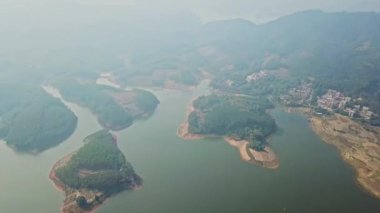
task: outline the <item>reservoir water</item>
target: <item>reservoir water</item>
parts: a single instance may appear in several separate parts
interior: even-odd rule
[[[195,141],[184,141],[176,136],[177,127],[184,120],[187,105],[192,97],[202,94],[207,90],[203,86],[194,92],[163,90],[153,90],[161,102],[153,116],[146,120],[137,122],[127,129],[116,133],[119,141],[118,145],[127,158],[133,165],[136,171],[144,179],[144,184],[139,190],[122,192],[109,199],[97,212],[102,213],[195,213],[205,213],[216,212],[220,213],[289,212],[304,213],[313,212],[376,213],[380,212],[380,200],[372,197],[357,185],[353,169],[344,163],[335,149],[321,141],[310,129],[306,118],[297,114],[290,114],[278,109],[272,112],[280,130],[272,137],[271,144],[280,161],[280,169],[270,170],[246,163],[241,160],[237,151],[221,139],[206,139]],[[25,212],[48,213],[58,212],[64,197],[63,193],[56,190],[48,177],[52,165],[59,159],[80,147],[83,138],[101,128],[94,117],[89,111],[74,104],[67,103],[78,117],[78,128],[71,137],[60,145],[37,155],[15,153],[4,143],[0,143],[0,212],[9,213],[21,213]]]

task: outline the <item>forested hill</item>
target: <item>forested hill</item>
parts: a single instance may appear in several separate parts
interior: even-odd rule
[[[0,50],[1,57],[0,74],[1,79],[17,78],[35,83],[59,75],[89,78],[93,81],[104,69],[112,72],[125,85],[143,85],[165,86],[169,81],[188,86],[195,85],[204,77],[205,71],[213,76],[212,87],[233,92],[253,95],[262,94],[279,95],[298,85],[301,81],[313,79],[313,91],[319,96],[323,94],[329,89],[333,89],[355,98],[361,97],[371,109],[379,114],[380,86],[380,14],[368,12],[356,13],[326,13],[318,10],[306,11],[279,18],[268,23],[257,25],[249,21],[240,19],[217,21],[203,24],[193,16],[186,13],[169,14],[162,19],[161,23],[157,23],[158,14],[151,14],[144,19],[135,13],[98,7],[95,11],[90,8],[82,11],[86,14],[73,14],[68,18],[73,19],[83,16],[93,17],[89,23],[78,18],[75,23],[76,29],[84,29],[66,36],[61,43],[60,37],[73,29],[59,22],[55,23],[53,32],[48,25],[43,25],[31,32],[26,32],[17,36],[7,35],[7,48]],[[267,70],[267,76],[259,81],[247,81],[247,76]],[[8,54],[11,48],[19,47],[22,54]],[[39,35],[50,36],[51,40],[41,39]],[[27,43],[20,47],[15,44]],[[61,21],[63,17],[54,17]],[[109,19],[108,16],[119,18]],[[31,75],[35,78],[25,78]]]
[[[380,112],[380,86],[380,13],[325,13],[321,11],[306,11],[280,18],[272,22],[254,27],[250,26],[245,28],[231,27],[222,28],[218,27],[208,27],[214,25],[218,26],[222,22],[205,25],[203,30],[208,34],[207,38],[208,48],[205,55],[209,62],[207,69],[216,76],[212,84],[218,88],[249,94],[279,94],[298,84],[303,80],[312,79],[315,95],[321,95],[329,89],[334,89],[356,98],[360,97],[375,111]],[[247,82],[246,76],[263,71],[268,71],[269,75],[260,81]],[[242,20],[235,20],[235,26],[242,26]],[[225,29],[231,29],[231,33],[225,33]],[[206,40],[200,43],[206,47]],[[202,35],[198,38],[202,40],[204,36]],[[247,36],[246,29],[250,29]],[[222,39],[221,35],[226,35]]]
[[[272,108],[274,106],[265,98],[238,96],[229,96],[225,95],[221,96],[213,95],[202,96],[195,100],[193,104],[194,110],[188,115],[189,132],[193,134],[209,135],[213,135],[233,137],[239,140],[246,140],[250,142],[252,147],[258,150],[262,151],[266,145],[266,138],[276,131],[276,125],[274,120],[270,115],[266,113],[267,110]]]
[[[102,130],[89,136],[85,140],[85,144],[76,152],[65,157],[56,164],[52,171],[51,177],[55,184],[61,186],[65,190],[66,196],[62,210],[62,212],[90,212],[103,203],[106,199],[112,195],[127,189],[134,189],[142,184],[142,179],[135,172],[131,164],[126,159],[122,152],[119,149],[117,145],[117,139],[110,133],[104,130]]]
[[[206,24],[202,30],[208,34],[207,39],[216,52],[225,57],[225,62],[219,62],[219,69],[212,69],[211,71],[217,73],[221,72],[222,67],[230,63],[235,67],[234,71],[257,71],[261,69],[270,69],[282,67],[288,68],[290,72],[296,75],[309,76],[326,79],[333,78],[342,78],[342,89],[352,92],[356,92],[365,87],[356,85],[352,80],[359,76],[367,82],[374,77],[378,80],[379,68],[379,61],[380,39],[380,15],[376,13],[326,13],[319,11],[307,11],[281,18],[272,22],[254,27],[237,28],[227,27],[223,28],[209,27],[221,23]],[[242,26],[242,20],[235,20],[235,26]],[[204,39],[203,33],[198,39]],[[335,83],[325,82],[331,86]],[[236,45],[236,39],[241,45]],[[224,32],[231,28],[231,32]],[[226,35],[222,40],[221,35]],[[238,49],[239,55],[235,54]],[[350,88],[350,83],[354,83]],[[233,25],[229,22],[228,26]],[[247,28],[249,36],[247,36]]]
[[[80,83],[73,79],[56,81],[55,85],[60,91],[64,98],[68,100],[88,108],[97,116],[99,122],[104,128],[114,130],[120,130],[130,126],[134,120],[144,117],[147,117],[153,113],[160,101],[151,93],[145,90],[135,89],[127,91],[103,85],[99,85],[92,83]]]
[[[189,85],[194,85],[201,79],[199,70],[205,70],[214,74],[218,77],[225,76],[233,78],[240,85],[247,74],[265,69],[287,68],[291,76],[300,78],[313,77],[317,79],[326,87],[338,89],[354,94],[377,94],[376,88],[380,77],[378,70],[380,41],[380,15],[376,13],[327,13],[320,11],[306,11],[283,17],[268,23],[258,25],[246,20],[238,19],[218,21],[202,24],[189,14],[171,14],[162,19],[161,27],[152,27],[157,14],[153,14],[145,19],[132,12],[111,11],[110,8],[89,8],[84,11],[90,18],[101,11],[102,16],[96,16],[97,22],[86,22],[79,19],[74,24],[79,29],[92,29],[91,34],[86,30],[80,31],[65,38],[63,44],[53,39],[59,39],[58,35],[73,29],[57,21],[53,31],[42,23],[39,29],[32,32],[33,37],[23,35],[8,37],[9,45],[31,40],[29,46],[22,46],[22,54],[9,54],[5,49],[0,51],[5,56],[0,59],[0,78],[5,79],[20,78],[24,81],[40,82],[57,74],[95,78],[103,70],[109,70],[115,73],[126,83],[141,83],[148,78],[154,85],[161,85],[168,79]],[[44,36],[51,35],[51,40],[32,40],[40,37],[39,33]],[[118,17],[118,19],[107,19],[107,14]],[[49,49],[49,54],[38,49]],[[72,18],[79,14],[74,13]],[[133,21],[139,21],[138,25]],[[335,83],[339,80],[340,84]]]
[[[105,194],[109,195],[122,190],[126,188],[129,189],[141,184],[142,180],[135,172],[131,164],[127,162],[124,155],[118,148],[117,141],[112,134],[104,130],[102,130],[89,136],[85,140],[85,144],[73,155],[68,163],[62,167],[58,168],[55,172],[58,177],[67,187],[77,189],[99,190]]]
[[[32,152],[39,152],[59,144],[71,135],[76,128],[77,118],[59,99],[54,98],[49,95],[40,87],[27,85],[2,83],[0,86],[0,138],[4,139],[9,145],[19,151]]]

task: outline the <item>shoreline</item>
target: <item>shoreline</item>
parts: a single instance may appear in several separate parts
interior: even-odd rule
[[[209,137],[222,137],[229,145],[238,149],[242,161],[243,161],[270,169],[277,169],[279,166],[279,161],[277,157],[273,151],[270,147],[266,146],[264,152],[258,152],[248,147],[249,142],[244,140],[236,140],[231,137],[226,136],[226,137],[215,135],[205,135],[195,134],[189,133],[188,127],[189,129],[188,116],[195,110],[192,103],[199,97],[195,97],[190,100],[190,103],[187,108],[185,120],[182,122],[177,130],[177,136],[185,140],[197,140]]]
[[[204,138],[205,136],[198,134],[193,134],[189,132],[189,127],[188,118],[191,113],[195,110],[193,106],[194,101],[199,97],[195,97],[191,99],[189,104],[188,104],[186,113],[185,118],[186,119],[182,122],[177,130],[177,136],[185,140],[196,140]]]
[[[49,178],[53,183],[55,189],[60,192],[64,192],[65,194],[64,202],[60,208],[60,212],[63,213],[71,212],[86,213],[95,213],[98,208],[103,204],[104,204],[108,197],[104,196],[100,196],[100,202],[97,204],[93,205],[91,209],[90,210],[86,210],[80,209],[76,211],[75,210],[71,211],[66,211],[69,207],[74,205],[73,201],[67,202],[69,201],[68,199],[72,194],[76,194],[77,191],[82,191],[80,190],[75,190],[65,186],[65,185],[56,175],[55,171],[61,167],[66,165],[66,163],[70,161],[71,157],[77,152],[74,152],[67,155],[56,162],[53,166],[49,174]]]
[[[67,155],[56,162],[53,166],[49,174],[49,178],[53,183],[54,186],[56,190],[63,192],[65,192],[65,190],[66,186],[62,183],[56,175],[55,171],[59,168],[66,165],[66,164],[76,152],[74,152]]]
[[[241,159],[246,162],[261,166],[265,168],[272,169],[278,169],[279,167],[279,161],[273,150],[269,147],[265,145],[265,151],[259,152],[253,149],[249,148],[249,142],[245,140],[237,140],[233,138],[229,137],[224,137],[224,139],[230,146],[235,147],[239,151]]]
[[[377,130],[369,131],[360,124],[345,116],[337,114],[326,117],[321,117],[313,115],[310,108],[288,108],[288,112],[294,112],[303,114],[308,118],[310,127],[317,136],[324,142],[336,148],[340,155],[341,159],[351,167],[355,172],[355,179],[360,188],[371,195],[379,199],[380,199],[380,143],[379,138],[380,132]]]
[[[159,86],[154,85],[151,83],[147,83],[140,85],[136,84],[132,84],[132,88],[139,88],[160,89],[166,90],[185,91],[194,91],[198,85],[187,85],[183,84],[173,81],[169,80],[171,81],[165,81],[163,85]],[[95,83],[100,85],[104,85],[124,90],[127,90],[129,87],[119,81],[117,77],[113,76],[112,78],[99,76],[99,78],[97,78]]]

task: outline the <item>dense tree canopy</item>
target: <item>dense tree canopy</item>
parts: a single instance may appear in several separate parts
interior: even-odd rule
[[[85,145],[74,154],[66,165],[56,170],[56,174],[60,180],[68,186],[75,189],[84,188],[100,190],[104,192],[111,193],[126,187],[131,187],[142,180],[138,177],[135,173],[130,163],[127,162],[122,152],[117,148],[116,140],[111,133],[103,130],[91,135],[85,139]]]
[[[190,114],[188,119],[190,132],[198,134],[206,134],[226,136],[232,136],[243,140],[247,140],[252,142],[257,141],[261,144],[265,143],[265,138],[275,131],[276,127],[274,119],[265,112],[273,106],[271,104],[266,98],[238,96],[223,96],[211,95],[209,96],[203,96],[194,101],[194,106],[195,110]]]
[[[57,81],[55,84],[58,88],[65,99],[79,104],[90,109],[93,113],[97,115],[99,121],[103,127],[114,130],[124,129],[132,124],[134,119],[146,114],[151,114],[155,109],[159,102],[157,98],[151,92],[135,89],[137,90],[127,91],[106,86],[89,83],[80,83],[74,80],[68,79]]]
[[[8,144],[14,147],[18,150],[25,151],[42,151],[58,144],[70,136],[76,127],[77,119],[75,115],[59,100],[49,95],[40,87],[17,84],[0,84],[0,137],[5,139]]]

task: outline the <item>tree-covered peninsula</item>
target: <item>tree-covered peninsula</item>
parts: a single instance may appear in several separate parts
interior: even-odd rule
[[[276,129],[276,125],[274,119],[265,112],[273,107],[272,103],[264,97],[256,97],[233,95],[210,95],[208,96],[202,96],[193,101],[189,109],[187,119],[180,127],[178,131],[179,136],[185,139],[196,139],[205,136],[220,136],[225,137],[226,141],[231,145],[238,148],[243,159],[250,162],[256,163],[269,168],[277,168],[278,164],[277,159],[273,152],[267,145],[267,139]]]
[[[48,94],[41,88],[37,86],[33,86],[29,85],[4,83],[0,85],[0,138],[4,139],[9,146],[19,151],[37,153],[57,145],[62,142],[70,136],[76,128],[77,120],[76,116],[58,99],[53,97]]]
[[[241,140],[249,140],[255,148],[262,151],[266,138],[275,131],[276,127],[274,119],[264,111],[272,107],[272,104],[266,98],[259,98],[232,96],[223,95],[225,96],[210,95],[212,96],[202,96],[193,102],[194,111],[190,113],[188,120],[189,124],[189,132],[195,134],[217,135],[234,137]]]
[[[142,180],[135,172],[131,164],[127,162],[122,152],[118,149],[117,140],[112,134],[105,130],[102,130],[87,137],[84,141],[85,145],[77,151],[63,158],[55,164],[51,172],[50,177],[57,187],[64,191],[66,195],[62,212],[78,213],[92,210],[98,206],[111,195],[126,189],[134,189],[142,184]]]
[[[160,101],[151,93],[147,91],[139,89],[125,90],[115,88],[107,86],[90,83],[79,82],[74,80],[65,80],[54,83],[65,99],[73,102],[90,109],[97,117],[99,122],[104,128],[114,130],[120,130],[129,127],[135,119],[146,117],[153,113]]]

